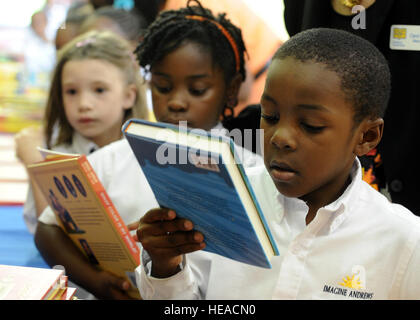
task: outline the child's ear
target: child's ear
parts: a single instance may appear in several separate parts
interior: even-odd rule
[[[137,88],[135,84],[128,84],[126,88],[125,96],[123,106],[124,111],[133,107],[136,101],[137,95]]]
[[[243,76],[238,73],[233,78],[228,85],[227,90],[227,103],[230,107],[234,107],[236,106],[238,102],[238,98],[239,90],[241,86],[242,82],[242,77]]]
[[[355,148],[355,154],[358,156],[362,156],[366,154],[371,150],[375,148],[379,143],[382,137],[384,125],[384,121],[381,117],[376,119],[368,119],[363,121],[360,126],[358,132],[358,136],[359,136],[357,144]]]

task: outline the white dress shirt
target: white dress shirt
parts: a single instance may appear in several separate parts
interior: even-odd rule
[[[276,240],[280,254],[272,259],[272,269],[263,269],[238,262],[204,251],[198,251],[184,256],[182,271],[169,278],[163,279],[150,277],[150,259],[145,251],[142,252],[142,265],[136,269],[137,284],[144,299],[298,299],[420,299],[420,219],[401,205],[391,203],[382,195],[362,180],[360,163],[356,159],[352,172],[352,181],[340,198],[328,205],[319,209],[313,221],[306,226],[305,219],[309,207],[299,199],[285,197],[278,193],[270,177],[264,167],[251,168],[247,171],[256,195]]]

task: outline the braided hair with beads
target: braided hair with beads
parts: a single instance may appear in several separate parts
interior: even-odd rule
[[[244,54],[246,50],[242,37],[241,30],[230,22],[225,13],[222,13],[215,16],[210,10],[203,7],[198,0],[189,0],[186,7],[178,10],[169,10],[161,12],[147,30],[143,40],[139,45],[135,51],[140,64],[148,74],[154,64],[187,42],[193,42],[205,48],[211,55],[214,65],[220,67],[223,72],[226,83],[233,79],[239,73],[244,81],[246,74],[245,69]],[[233,109],[238,101],[226,104],[223,113],[224,120],[233,117]],[[196,5],[190,5],[193,1]]]

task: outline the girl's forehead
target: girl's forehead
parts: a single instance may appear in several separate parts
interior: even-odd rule
[[[121,79],[125,78],[125,73],[118,67],[112,63],[106,60],[102,59],[94,59],[89,58],[85,59],[72,59],[66,62],[63,67],[62,73],[62,77],[74,76],[78,76],[85,77],[88,79],[102,79],[103,81],[114,82],[117,78]]]
[[[180,60],[183,62],[192,59],[193,61],[198,60],[202,62],[212,63],[212,58],[210,48],[203,47],[205,46],[194,41],[185,40],[177,46],[172,50],[166,53],[160,60],[161,61],[167,59]]]
[[[195,42],[184,42],[175,49],[169,52],[156,62],[154,64],[151,69],[152,72],[157,71],[175,73],[192,73],[213,72],[218,69],[222,70],[215,62],[210,51],[205,49],[202,45]]]

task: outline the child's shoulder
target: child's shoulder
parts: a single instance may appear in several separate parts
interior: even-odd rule
[[[392,230],[400,230],[404,233],[414,228],[420,230],[420,217],[416,215],[408,209],[400,204],[391,202],[387,197],[370,186],[370,185],[363,181],[360,192],[360,199],[368,214],[381,225],[384,226],[388,225]]]
[[[98,158],[102,158],[105,156],[111,156],[121,154],[125,154],[131,150],[127,141],[125,138],[118,140],[111,143],[97,150],[88,157],[92,159]]]
[[[102,175],[109,176],[114,172],[121,171],[121,167],[125,167],[128,163],[136,161],[130,158],[135,156],[134,155],[126,139],[123,138],[117,141],[111,143],[97,150],[88,156],[88,160],[98,175]]]

